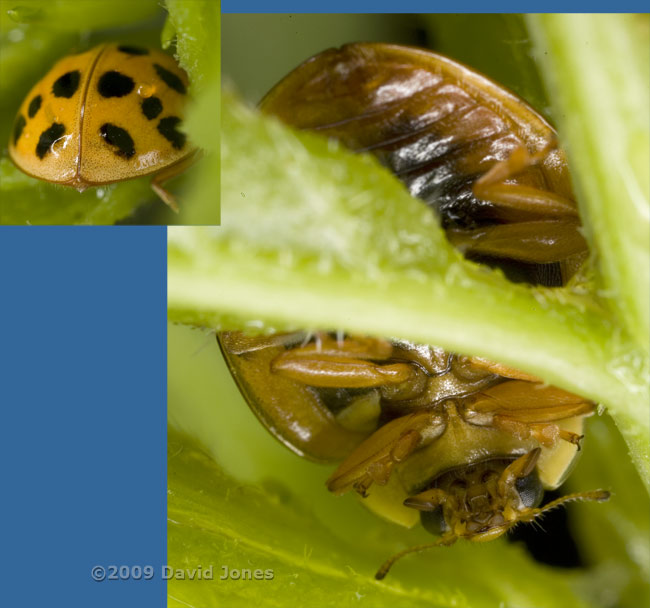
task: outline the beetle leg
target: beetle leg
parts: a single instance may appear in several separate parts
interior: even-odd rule
[[[595,404],[577,395],[553,386],[536,384],[519,380],[509,380],[483,390],[464,401],[465,419],[470,423],[472,415],[487,414],[501,415],[526,423],[544,423],[582,415],[591,415],[595,410]]]
[[[584,435],[580,435],[576,433],[564,429],[560,429],[559,435],[560,439],[577,446],[578,451],[582,450],[581,449],[581,441],[584,437]]]
[[[357,359],[352,359],[322,355],[315,355],[311,359],[304,357],[296,358],[284,357],[285,353],[290,355],[291,351],[287,351],[272,361],[271,368],[273,372],[311,386],[320,387],[345,388],[368,388],[401,384],[415,378],[416,368],[408,364],[402,363],[383,365]]]
[[[155,174],[151,182],[151,189],[177,214],[179,210],[176,197],[170,192],[163,187],[163,183],[179,175],[200,158],[200,152],[196,151],[188,156],[169,166],[164,168]]]
[[[456,356],[452,362],[452,368],[454,372],[464,378],[473,379],[482,372],[487,372],[507,378],[539,383],[543,381],[535,376],[508,366],[490,361],[481,357],[465,356]]]
[[[498,495],[503,502],[503,518],[512,525],[519,517],[518,509],[514,508],[509,499],[518,479],[526,478],[534,469],[542,452],[540,448],[536,448],[521,456],[505,468],[503,472],[500,476],[497,483],[497,489]]]
[[[388,481],[392,472],[393,467],[404,460],[417,448],[421,441],[421,434],[413,430],[408,430],[399,437],[392,447],[389,453],[384,455],[383,457],[372,462],[367,467],[365,473],[359,481],[353,484],[354,489],[364,497],[367,495],[368,488],[374,483],[381,485],[385,485]]]
[[[327,481],[328,490],[341,494],[353,489],[363,494],[376,481],[379,485],[387,483],[394,466],[405,460],[425,443],[435,440],[446,429],[446,422],[443,416],[438,413],[426,411],[421,411],[393,420],[379,429],[359,445],[338,468]],[[423,435],[426,431],[426,441]]]
[[[543,447],[551,447],[555,445],[558,439],[561,439],[575,445],[580,449],[580,442],[583,436],[572,432],[561,429],[556,423],[527,423],[503,416],[497,415],[494,416],[492,426],[499,429],[512,433],[515,437],[522,440],[531,437],[535,438]]]
[[[271,370],[276,373],[311,386],[341,388],[366,388],[399,385],[416,379],[420,372],[416,367],[407,363],[378,364],[368,359],[383,360],[390,356],[392,347],[388,341],[370,338],[346,339],[340,342],[333,340],[326,334],[322,334],[318,343],[311,343],[303,347],[287,350],[274,359],[271,365]]]
[[[540,443],[546,447],[551,447],[555,442],[559,430],[557,425],[551,424],[556,429],[545,429],[546,433],[541,432],[541,429],[536,429],[536,433],[534,432],[531,424],[519,421],[505,416],[495,415],[492,420],[492,427],[508,432],[518,439],[523,440],[534,436]]]
[[[366,498],[368,495],[367,491],[372,484],[372,478],[368,475],[357,481],[353,484],[353,488],[362,498]]]
[[[586,251],[588,246],[581,233],[578,212],[574,201],[558,194],[523,184],[505,183],[510,179],[545,160],[556,146],[555,141],[549,141],[545,147],[532,155],[522,146],[513,150],[508,158],[496,163],[473,184],[473,193],[475,197],[493,204],[496,218],[507,223],[472,229],[449,229],[447,233],[451,242],[462,250],[486,256],[515,259],[525,262],[541,264],[561,261]]]
[[[392,468],[392,462],[386,458],[381,461],[377,461],[370,464],[363,475],[356,481],[352,484],[352,488],[364,498],[368,495],[367,491],[374,482],[380,485],[385,485],[389,480]]]
[[[315,334],[315,341],[307,343],[299,347],[293,348],[287,357],[296,358],[312,358],[314,354],[338,357],[344,357],[367,360],[387,360],[393,355],[393,345],[387,340],[379,338],[357,336],[353,337],[349,336],[342,339],[335,339],[325,332],[319,332]]]
[[[518,380],[510,380],[487,389],[463,402],[462,417],[469,423],[497,428],[508,432],[520,440],[533,437],[545,447],[553,446],[560,439],[579,446],[580,435],[561,429],[555,422],[578,416],[589,416],[596,410],[594,404],[576,395],[552,386],[544,386]]]
[[[578,218],[578,212],[574,201],[555,193],[520,184],[505,183],[509,179],[513,178],[527,169],[544,161],[557,146],[556,140],[551,140],[538,152],[531,155],[523,145],[515,148],[507,158],[495,164],[473,184],[473,193],[477,198],[493,203],[503,215],[498,216],[504,220],[517,221],[533,215],[537,217],[550,218]]]
[[[416,495],[408,497],[403,503],[405,506],[413,508],[419,511],[431,511],[441,505],[445,504],[451,497],[447,492],[439,488],[434,488],[422,492]]]
[[[447,232],[450,242],[462,251],[498,258],[508,258],[530,263],[543,264],[560,261],[585,252],[587,248],[587,244],[579,230],[581,226],[577,220],[572,219],[564,221],[550,221],[544,220],[492,225],[471,230],[450,228]]]
[[[504,497],[508,495],[509,489],[513,487],[517,479],[524,478],[532,472],[536,465],[541,453],[541,448],[536,448],[525,454],[519,457],[505,468],[498,481],[498,491],[500,496]]]
[[[394,465],[407,459],[419,445],[422,439],[421,435],[418,431],[411,429],[402,434],[396,442],[391,451],[391,461]]]

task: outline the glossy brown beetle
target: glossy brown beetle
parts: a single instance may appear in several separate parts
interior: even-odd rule
[[[606,500],[608,493],[600,491],[569,495],[538,509],[544,489],[556,489],[569,473],[579,448],[584,418],[594,413],[594,405],[583,398],[542,383],[538,379],[508,367],[471,357],[460,357],[436,348],[402,341],[297,332],[266,337],[251,337],[239,332],[221,332],[219,342],[237,384],[258,418],[276,438],[297,454],[321,462],[342,462],[327,482],[330,491],[340,494],[355,489],[370,509],[385,518],[410,528],[420,520],[426,529],[443,535],[438,542],[407,550],[385,563],[376,575],[382,579],[396,558],[406,553],[441,544],[450,544],[460,537],[479,542],[498,537],[519,521],[527,521],[565,501],[580,499]]]
[[[326,484],[335,494],[356,490],[372,510],[393,521],[412,527],[420,520],[427,529],[441,535],[437,542],[409,549],[386,561],[375,577],[382,579],[396,559],[407,553],[454,542],[458,537],[482,542],[499,536],[520,521],[531,521],[541,513],[571,499],[605,500],[609,493],[598,491],[569,495],[539,508],[544,489],[557,488],[569,472],[581,440],[583,419],[594,412],[594,404],[515,369],[474,357],[460,357],[438,348],[401,341],[319,333],[248,337],[236,331],[220,334],[221,349],[246,400],[266,427],[293,452],[319,461],[343,461]],[[419,49],[381,44],[354,44],[324,52],[300,65],[264,98],[260,108],[299,128],[311,129],[340,140],[354,150],[372,152],[418,196],[439,213],[450,240],[473,259],[497,265],[518,280],[551,286],[564,284],[586,257],[586,244],[579,232],[579,220],[563,152],[556,148],[554,130],[524,102],[481,75],[445,57]]]
[[[554,285],[561,285],[586,257],[586,244],[579,230],[579,220],[564,153],[556,147],[556,134],[547,122],[524,101],[484,76],[448,58],[426,50],[389,44],[361,43],[325,51],[298,66],[268,93],[260,105],[262,111],[276,116],[287,124],[337,139],[354,151],[372,153],[406,185],[410,192],[437,211],[451,241],[472,257],[516,260],[523,279],[548,285],[550,276]]]

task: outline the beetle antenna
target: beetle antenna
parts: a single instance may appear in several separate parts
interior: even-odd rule
[[[442,537],[435,542],[416,546],[408,548],[396,554],[384,562],[375,575],[376,580],[383,580],[395,562],[407,554],[420,552],[434,547],[453,544],[457,539],[456,535],[448,537]]]
[[[610,492],[605,490],[595,490],[593,491],[579,492],[566,495],[550,502],[542,507],[529,510],[520,521],[531,521],[536,517],[557,507],[565,504],[569,502],[580,501],[595,501],[602,502],[608,500],[610,497]]]

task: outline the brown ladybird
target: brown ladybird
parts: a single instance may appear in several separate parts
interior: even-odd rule
[[[580,446],[584,418],[594,413],[595,404],[510,367],[476,357],[459,356],[436,347],[400,340],[350,336],[330,332],[281,334],[268,337],[251,337],[239,332],[222,332],[218,337],[226,361],[244,397],[263,424],[285,445],[305,458],[341,463],[326,484],[337,495],[354,489],[373,512],[409,528],[419,522],[439,540],[405,550],[385,562],[375,576],[380,580],[402,555],[463,539],[478,542],[496,538],[519,522],[529,522],[547,510],[571,500],[606,500],[610,493],[600,490],[565,496],[540,507],[544,489],[556,489],[569,474]],[[478,73],[441,55],[415,48],[373,43],[348,45],[316,55],[287,75],[263,100],[260,108],[297,128],[310,129],[339,140],[354,150],[374,153],[413,193],[436,210],[451,241],[473,260],[499,267],[514,280],[549,286],[563,285],[587,256],[564,153],[557,148],[554,130],[527,103]]]

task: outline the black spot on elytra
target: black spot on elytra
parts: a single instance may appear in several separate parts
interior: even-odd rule
[[[13,132],[14,146],[22,134],[22,132],[26,124],[26,120],[22,114],[18,114],[15,121],[14,126]]]
[[[182,94],[186,94],[186,88],[181,79],[175,74],[166,69],[158,64],[154,63],[154,67],[158,75],[169,87],[178,92]]]
[[[117,148],[115,152],[116,155],[121,156],[127,159],[131,158],[135,153],[134,141],[133,140],[127,131],[110,123],[105,123],[100,128],[100,135],[108,144]]]
[[[36,155],[42,160],[51,149],[52,145],[64,135],[65,131],[65,126],[60,123],[53,123],[50,127],[41,133],[36,149]]]
[[[77,90],[80,82],[80,73],[77,69],[64,74],[55,81],[52,88],[52,91],[55,97],[63,97],[68,98],[72,97]]]
[[[143,113],[147,119],[151,120],[157,117],[162,111],[163,107],[160,99],[154,96],[147,98],[142,102],[141,107]]]
[[[186,135],[176,129],[181,120],[180,118],[173,116],[161,119],[157,127],[158,131],[170,142],[175,149],[182,149],[186,140]]]
[[[128,76],[116,71],[106,71],[100,78],[98,84],[98,90],[101,96],[106,98],[115,97],[122,97],[130,93],[134,87],[134,81]]]
[[[41,95],[36,95],[31,101],[28,108],[28,114],[29,118],[33,118],[41,107],[42,99]]]
[[[148,49],[140,47],[128,45],[118,45],[118,50],[124,53],[132,55],[145,55],[149,53]]]

